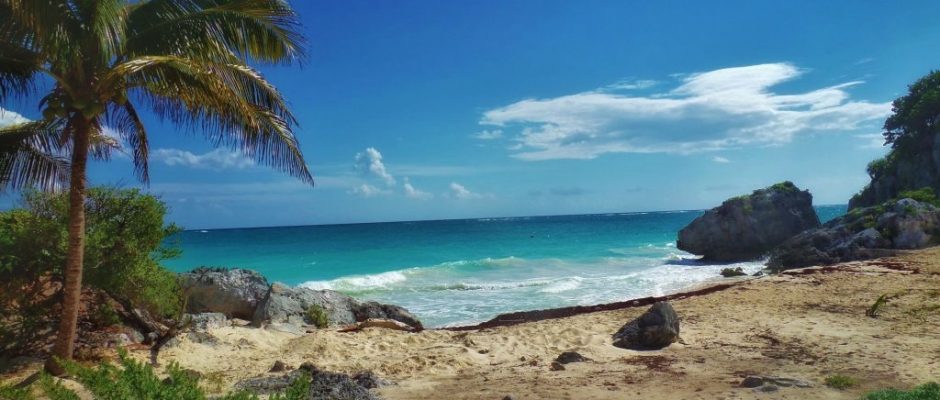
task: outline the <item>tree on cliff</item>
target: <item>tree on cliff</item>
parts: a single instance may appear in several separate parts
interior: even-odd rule
[[[932,143],[933,136],[940,131],[940,71],[933,71],[909,86],[908,94],[897,99],[893,102],[892,115],[885,121],[883,134],[886,140],[886,144],[892,144],[893,148],[903,152],[916,149],[920,145]]]
[[[52,355],[68,360],[72,356],[82,279],[85,229],[86,165],[89,157],[106,160],[119,143],[104,132],[107,126],[129,145],[138,179],[148,183],[148,137],[137,107],[148,106],[161,119],[203,133],[213,144],[227,146],[307,182],[313,182],[292,130],[296,122],[281,94],[248,63],[288,64],[303,57],[304,39],[300,33],[298,17],[285,0],[0,0],[0,101],[18,97],[28,100],[39,94],[43,120],[4,128],[0,136],[0,169],[6,183],[53,183],[64,167],[61,158],[68,158],[69,204],[68,250],[65,271],[63,310]],[[62,369],[51,356],[46,369],[60,375]]]
[[[909,86],[907,93],[893,102],[893,113],[885,121],[883,133],[886,144],[892,145],[892,149],[884,158],[872,161],[866,169],[872,181],[849,201],[849,209],[876,205],[896,198],[904,192],[913,191],[940,193],[940,71],[932,71]]]

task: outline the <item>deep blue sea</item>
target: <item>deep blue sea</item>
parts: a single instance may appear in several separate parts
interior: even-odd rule
[[[476,219],[187,231],[179,234],[183,257],[165,263],[174,271],[185,271],[200,266],[242,267],[259,271],[272,281],[318,289],[334,289],[358,298],[403,305],[432,327],[478,323],[506,312],[576,305],[588,305],[670,293],[708,280],[721,279],[717,272],[728,265],[708,265],[698,262],[694,256],[674,248],[677,232],[703,211],[676,211],[557,216]],[[846,206],[817,206],[819,217],[824,222],[845,212]],[[762,269],[761,262],[737,263],[750,273]]]

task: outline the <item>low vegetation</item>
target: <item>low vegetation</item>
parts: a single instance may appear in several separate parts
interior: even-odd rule
[[[96,367],[89,367],[70,361],[62,362],[67,372],[86,390],[98,400],[206,400],[208,396],[200,385],[200,378],[174,364],[168,365],[166,378],[159,378],[151,366],[134,360],[128,357],[126,352],[119,351],[119,365],[102,363]],[[78,394],[62,385],[49,375],[43,375],[35,389],[25,388],[0,387],[0,400],[30,400],[38,398],[44,398],[52,400],[79,400]],[[268,399],[275,400],[300,400],[307,399],[310,386],[310,377],[301,376],[282,392],[271,395]],[[250,392],[240,391],[212,398],[222,400],[259,400],[258,396]]]
[[[864,400],[940,400],[940,384],[936,383],[928,383],[914,388],[908,391],[893,389],[884,389],[868,393],[861,398]]]
[[[857,385],[858,381],[854,378],[849,376],[843,375],[833,375],[826,377],[825,382],[826,385],[832,388],[840,390],[845,390],[853,387]]]
[[[314,304],[309,307],[306,312],[307,321],[315,326],[319,329],[326,328],[329,324],[328,316],[326,312],[321,306]]]

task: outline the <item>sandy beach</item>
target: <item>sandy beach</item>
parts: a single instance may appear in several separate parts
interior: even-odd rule
[[[240,379],[264,375],[277,359],[293,367],[309,361],[323,369],[351,373],[368,369],[395,384],[377,390],[384,399],[501,399],[508,394],[517,399],[610,399],[631,398],[688,399],[808,398],[819,399],[854,399],[866,391],[886,387],[904,388],[940,378],[940,256],[940,247],[885,259],[790,271],[779,275],[742,279],[726,290],[671,301],[682,320],[681,342],[659,351],[634,351],[612,347],[611,334],[648,307],[636,307],[471,331],[428,330],[417,334],[373,328],[353,333],[320,330],[304,335],[243,327],[218,328],[210,332],[221,340],[212,346],[186,340],[161,352],[159,360],[164,366],[171,361],[204,374],[210,390],[225,391]],[[809,388],[785,387],[770,393],[738,386],[747,374],[798,379],[813,385]],[[592,361],[567,364],[565,370],[553,371],[549,365],[560,352],[575,350]],[[826,387],[825,377],[836,374],[854,377],[860,384],[846,391]],[[866,311],[882,293],[891,296],[876,318],[866,317]]]

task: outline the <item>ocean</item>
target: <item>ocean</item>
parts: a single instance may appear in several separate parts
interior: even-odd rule
[[[177,236],[184,255],[164,264],[178,273],[202,266],[240,267],[256,270],[273,282],[318,289],[333,289],[360,299],[403,305],[430,327],[465,325],[485,321],[501,313],[576,305],[589,305],[670,293],[707,281],[721,279],[718,272],[729,265],[741,267],[750,274],[761,269],[763,263],[706,264],[675,248],[676,232],[704,211],[675,211],[451,220],[184,231]],[[846,205],[815,207],[823,223],[846,212]]]

